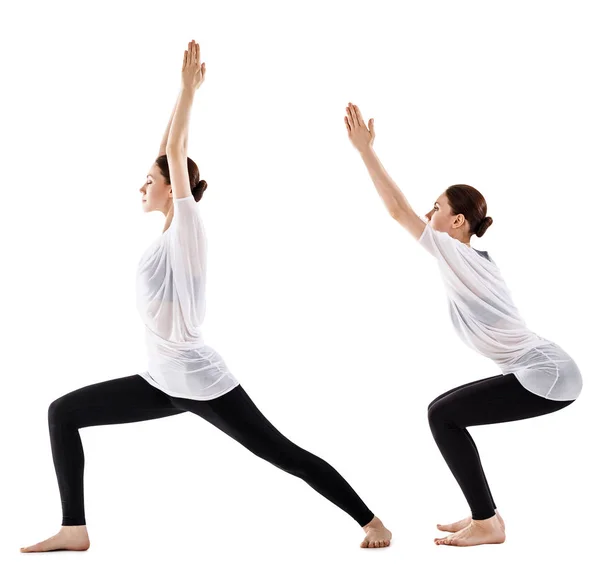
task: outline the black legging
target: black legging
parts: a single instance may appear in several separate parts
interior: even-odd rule
[[[444,458],[461,488],[470,507],[473,519],[482,520],[494,516],[496,507],[487,482],[476,446],[466,427],[471,426],[520,420],[554,412],[571,404],[574,400],[560,401],[547,399],[530,392],[522,386],[513,373],[503,375],[497,375],[459,386],[437,397],[428,407],[429,424],[435,440]]]
[[[180,414],[187,411],[197,414],[239,442],[253,453],[289,473],[302,479],[322,495],[345,511],[362,526],[370,522],[374,515],[351,487],[334,468],[320,458],[299,447],[286,438],[265,418],[240,385],[218,398],[204,401],[172,397],[155,388],[138,374],[89,385],[66,394],[49,405],[48,416],[52,453],[62,504],[63,526],[85,525],[83,486],[84,466],[84,453],[78,429],[90,426],[142,421]]]

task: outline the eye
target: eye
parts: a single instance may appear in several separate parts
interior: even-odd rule
[[[147,184],[150,184],[151,182],[152,181],[148,181]]]

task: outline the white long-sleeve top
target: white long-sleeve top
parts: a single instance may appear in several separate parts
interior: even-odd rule
[[[428,222],[418,241],[426,250],[436,258],[446,292],[452,324],[463,342],[498,365],[502,374],[513,373],[527,391],[552,400],[571,400],[577,398],[582,388],[582,376],[575,362],[562,348],[528,329],[515,304],[497,266],[487,252],[474,249],[445,232],[433,229]]]
[[[138,374],[155,387],[172,396],[200,400],[208,400],[223,395],[238,385],[238,381],[229,370],[221,356],[203,341],[201,327],[205,314],[205,298],[207,251],[205,231],[195,198],[191,195],[185,198],[173,199],[174,212],[171,225],[160,237],[153,241],[143,254],[138,265],[136,284],[137,307],[144,323],[148,356],[148,369]]]

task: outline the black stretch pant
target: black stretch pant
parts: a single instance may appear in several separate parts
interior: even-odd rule
[[[185,399],[169,396],[151,385],[138,374],[89,385],[66,394],[49,405],[48,416],[52,453],[62,504],[63,526],[85,525],[83,486],[84,470],[84,454],[79,431],[83,427],[150,420],[180,414],[188,411],[200,416],[257,455],[283,470],[302,479],[319,493],[345,511],[362,526],[370,522],[374,515],[351,487],[334,468],[320,458],[299,447],[286,438],[265,418],[240,385],[220,397],[206,401]]]
[[[554,412],[571,404],[574,400],[560,401],[547,399],[532,393],[523,387],[513,373],[503,375],[497,375],[459,386],[437,397],[428,407],[429,424],[435,440],[443,456],[460,486],[471,509],[473,519],[482,520],[494,516],[496,506],[491,494],[482,466],[477,448],[466,427],[487,424],[506,422],[530,418]]]

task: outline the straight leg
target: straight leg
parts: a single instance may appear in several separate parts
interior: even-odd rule
[[[172,397],[173,405],[199,415],[237,441],[253,453],[283,470],[303,480],[323,496],[353,517],[362,526],[366,526],[375,516],[342,476],[330,465],[322,459],[301,448],[285,437],[270,423],[253,402],[242,387],[240,384],[231,391],[213,400],[199,401]]]

